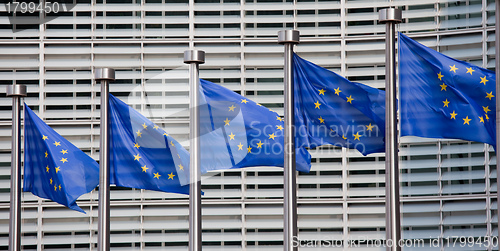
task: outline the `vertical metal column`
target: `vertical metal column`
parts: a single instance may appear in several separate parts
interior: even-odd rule
[[[110,160],[109,149],[109,81],[115,81],[115,73],[114,69],[108,68],[100,68],[95,70],[95,80],[100,82],[101,87],[100,100],[100,149],[99,154],[100,158],[99,165],[100,170],[99,181],[98,220],[98,251],[106,251],[110,250],[110,193],[109,189],[110,181],[110,171],[109,160]]]
[[[292,246],[294,238],[298,238],[297,221],[297,208],[296,185],[296,164],[295,141],[294,114],[294,96],[293,73],[292,63],[293,57],[293,45],[299,43],[300,35],[298,30],[283,30],[278,32],[278,43],[284,45],[284,113],[285,117],[284,162],[284,251],[298,250],[298,248]]]
[[[201,187],[200,156],[200,135],[199,130],[200,126],[199,101],[199,64],[203,64],[205,61],[205,52],[200,50],[186,50],[184,53],[184,63],[189,64],[190,106],[190,174],[189,207],[189,251],[202,251],[202,227],[201,204]]]
[[[21,251],[21,173],[21,111],[20,107],[21,97],[26,96],[26,85],[19,85],[14,82],[13,85],[7,87],[6,91],[7,95],[12,97],[12,137],[11,160],[11,174],[10,197],[10,207],[9,230],[9,251]]]
[[[497,218],[499,219],[497,223],[500,222],[499,211],[500,213],[500,161],[498,152],[498,148],[500,145],[500,97],[498,96],[500,93],[500,25],[500,0],[496,0],[495,23],[495,64],[496,86],[496,148],[497,146],[496,153],[496,157],[497,163],[496,161],[497,183]],[[497,224],[498,232],[498,236],[500,240],[500,224]]]
[[[386,145],[385,150],[386,154],[385,165],[386,177],[385,175],[386,197],[386,228],[387,250],[399,251],[402,248],[398,246],[398,242],[401,238],[400,211],[400,196],[399,192],[400,188],[399,184],[398,145],[397,115],[396,84],[395,51],[395,24],[402,21],[402,12],[400,9],[388,8],[379,11],[379,21],[386,24],[386,60],[385,69],[386,77],[385,81],[386,99],[385,98],[386,108],[385,141]]]

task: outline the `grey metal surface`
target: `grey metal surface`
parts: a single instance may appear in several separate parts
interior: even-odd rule
[[[9,96],[26,96],[27,94],[26,86],[24,85],[15,84],[13,85],[7,86],[6,91],[6,95]]]
[[[278,43],[281,44],[290,43],[294,44],[298,44],[300,41],[300,34],[298,30],[283,30],[278,32]]]
[[[21,100],[21,96],[26,95],[26,87],[15,84],[7,87],[7,91],[8,95],[10,86],[10,96],[12,96],[12,131],[11,154],[11,170],[10,195],[9,228],[9,251],[21,251],[21,173],[21,111],[20,106]]]
[[[115,70],[111,68],[99,68],[95,69],[95,79],[96,81],[101,80],[105,80],[114,81],[115,79]]]
[[[381,9],[379,12],[379,22],[381,23],[385,23],[389,22],[394,23],[400,23],[402,20],[402,9],[388,8],[386,9]]]
[[[199,121],[200,117],[199,110],[199,64],[204,62],[204,51],[192,50],[188,50],[184,52],[184,62],[189,64],[190,107],[190,181],[189,204],[189,251],[202,251],[202,227],[201,204],[201,183],[200,160],[200,154]]]
[[[500,25],[499,27],[500,21],[500,0],[496,0],[495,23],[495,62],[496,84],[496,147],[497,145],[496,156],[497,160],[496,164],[497,180],[497,196],[500,196],[500,163],[498,157],[498,147],[500,144],[500,100],[498,95],[500,94]],[[497,212],[500,211],[500,199],[497,198]],[[500,240],[500,231],[498,231],[498,236]],[[500,221],[500,217],[497,216],[499,223]]]
[[[284,44],[284,105],[285,122],[284,157],[284,251],[298,250],[298,248],[293,246],[293,240],[298,237],[297,222],[297,202],[296,179],[296,155],[295,151],[294,104],[293,69],[292,67],[293,51],[293,45],[299,42],[299,31],[295,30],[287,30],[278,32],[278,42]]]
[[[184,52],[184,63],[188,64],[193,63],[201,64],[205,63],[205,52],[200,50],[187,50],[185,51]]]
[[[95,76],[96,81],[100,81],[101,89],[100,104],[100,148],[99,155],[100,159],[99,166],[100,170],[99,181],[99,189],[98,212],[99,217],[98,222],[98,251],[106,251],[110,250],[110,187],[109,189],[110,181],[110,172],[109,161],[110,157],[109,152],[109,81],[114,79],[114,70],[109,68],[103,68],[101,69],[96,69]]]
[[[380,22],[386,22],[386,53],[385,72],[386,76],[385,80],[386,100],[385,98],[386,108],[386,114],[385,135],[386,143],[385,150],[386,154],[385,165],[386,175],[385,179],[386,187],[386,237],[387,241],[392,241],[392,245],[387,245],[387,250],[398,251],[402,249],[397,244],[401,238],[400,211],[400,196],[399,175],[398,140],[397,119],[396,81],[395,50],[395,24],[401,21],[401,10],[391,9],[380,10]]]

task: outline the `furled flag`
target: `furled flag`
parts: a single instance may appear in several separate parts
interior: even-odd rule
[[[385,151],[384,137],[385,133],[385,92],[359,83],[352,82],[330,71],[305,60],[294,54],[293,58],[295,107],[295,124],[298,137],[295,143],[299,146],[313,148],[326,144],[331,144],[336,146],[356,149],[364,155]]]
[[[201,169],[202,174],[212,170],[218,170],[259,166],[284,166],[284,131],[283,118],[276,113],[220,85],[201,79],[200,84],[200,135]],[[310,156],[306,149],[297,149],[296,156],[297,170],[305,172],[310,171]]]
[[[400,109],[401,123],[401,136],[416,136],[432,138],[444,138],[461,139],[486,143],[495,145],[495,94],[495,76],[494,72],[478,67],[472,64],[454,59],[444,55],[421,44],[400,33],[398,50],[399,56],[400,94],[401,105]]]
[[[151,190],[175,193],[189,194],[189,186],[181,186],[179,178],[186,177],[178,173],[188,172],[187,168],[189,164],[189,155],[185,149],[176,141],[157,125],[123,102],[110,94],[109,102],[110,104],[110,172],[111,176],[110,183],[118,186]],[[187,184],[187,180],[183,181]]]
[[[46,124],[25,104],[24,129],[25,144],[24,155],[24,185],[23,190],[31,192],[35,195],[42,198],[46,198],[80,212],[85,213],[76,203],[78,197],[93,190],[99,184],[99,167],[96,161],[61,136]]]

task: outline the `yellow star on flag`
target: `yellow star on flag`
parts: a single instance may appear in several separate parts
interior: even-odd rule
[[[68,162],[67,158],[62,158],[60,161],[64,162],[62,163]]]
[[[145,172],[150,168],[147,168],[147,165],[143,165],[145,166],[141,166],[143,172]]]
[[[277,120],[282,121],[283,121],[283,118],[279,116],[277,116]]]
[[[136,132],[138,137],[141,137],[142,133],[141,134],[140,130],[139,130]]]
[[[143,125],[142,125],[144,129],[147,129],[147,126],[145,122]]]
[[[480,122],[483,123],[484,123],[484,118],[481,116],[479,116]]]
[[[233,105],[232,105],[229,107],[229,111],[234,111],[235,108],[237,108]]]
[[[60,170],[60,167],[56,167],[55,170],[57,174]]]
[[[482,77],[480,77],[481,81],[480,83],[484,83],[482,84],[486,85],[486,82],[490,81],[486,79],[486,76]]]
[[[489,120],[489,116],[486,114],[485,113],[485,117],[488,121]]]
[[[159,128],[159,126],[155,125],[153,128],[158,130]]]
[[[273,139],[274,140],[276,136],[273,132],[272,134],[269,134],[269,139]]]
[[[43,135],[42,139],[44,140],[48,139],[48,137],[44,135]]]
[[[371,123],[368,125],[366,125],[368,131],[373,131],[373,128],[376,126],[371,125]]]
[[[450,112],[451,118],[449,119],[456,119],[457,112],[456,114],[454,110],[451,114]]]
[[[49,181],[50,181],[50,185],[51,184],[53,183],[53,179],[51,177]]]
[[[162,134],[165,136],[168,136],[168,134],[166,133]]]
[[[262,146],[264,143],[263,144],[260,140],[258,144],[257,142],[257,148],[262,148]]]
[[[174,145],[173,141],[170,142],[173,147],[175,147],[175,143]]]
[[[50,168],[49,167],[47,164],[46,168],[46,172],[49,173]]]
[[[455,65],[451,66],[448,67],[450,67],[450,71],[453,71],[455,73],[457,72],[455,71],[459,69],[455,67]]]
[[[49,157],[48,156],[48,152],[46,150],[45,154],[45,158]]]
[[[347,96],[347,102],[352,104],[353,99],[351,94],[348,98]]]
[[[60,142],[54,142],[53,144],[56,146],[61,146]]]
[[[180,170],[184,170],[184,166],[183,168],[182,164],[180,164],[178,165]]]
[[[483,109],[485,113],[487,113],[492,110],[489,109],[489,106],[484,107],[483,105]]]
[[[335,90],[334,88],[335,94],[339,96],[341,94],[339,93],[343,91],[340,90],[340,87],[337,87]]]
[[[319,89],[321,90],[317,90],[319,91],[319,95],[324,95],[325,92],[327,92],[323,89]]]
[[[345,141],[347,138],[343,135],[342,136],[342,137]]]
[[[355,133],[357,134],[353,134],[353,135],[355,139],[353,140],[358,140],[359,141],[361,136],[363,135],[359,135],[359,132]]]
[[[472,74],[475,70],[472,69],[472,67],[468,68],[469,67],[466,67],[467,71],[466,73],[470,73],[471,76]]]
[[[136,154],[138,155],[134,155],[134,160],[140,161],[138,160],[141,158],[140,154]]]
[[[241,103],[245,103],[245,105],[248,101],[249,100],[243,99],[242,98]]]
[[[158,173],[154,173],[154,178],[160,179],[159,178],[161,175],[157,172]]]
[[[240,141],[239,145],[236,146],[238,146],[238,150],[244,150],[242,148],[243,146]]]
[[[492,92],[488,93],[485,93],[488,95],[484,98],[489,98],[489,100],[492,100],[490,99],[494,97],[494,94],[493,96]]]
[[[441,86],[440,84],[441,90],[442,92],[443,90],[446,91],[447,86],[444,82]]]
[[[324,123],[324,120],[321,116],[317,119],[321,122],[319,123]]]
[[[321,102],[320,104],[318,100],[315,104],[314,102],[315,106],[315,108],[320,109]]]
[[[225,121],[224,119],[225,125],[229,125],[230,120],[229,120],[227,117]]]
[[[442,72],[439,72],[438,75],[439,80],[442,80],[442,77],[445,76],[440,73]]]
[[[63,189],[62,188],[61,185],[58,186],[59,190]]]
[[[284,128],[280,125],[278,125],[276,126],[278,130],[282,131]]]
[[[465,117],[467,118],[463,118],[464,122],[464,126],[465,124],[469,125],[469,122],[472,120],[468,118],[468,116]]]
[[[448,107],[448,106],[450,102],[446,99],[445,101],[441,101],[444,103],[443,107]]]
[[[169,176],[168,179],[172,179],[173,180],[175,176],[173,173],[172,171],[171,173],[167,175]]]
[[[134,145],[134,147],[138,149],[139,147],[140,149],[140,144],[139,146],[136,142]]]
[[[248,146],[247,150],[249,154],[251,152],[252,148],[251,146]]]
[[[231,131],[231,134],[227,136],[231,137],[230,138],[230,140],[234,140],[234,137],[237,135],[234,135]]]
[[[60,151],[63,155],[69,152],[67,151],[69,150],[64,150],[64,149]]]
[[[57,191],[57,187],[58,186],[54,185],[54,191]]]

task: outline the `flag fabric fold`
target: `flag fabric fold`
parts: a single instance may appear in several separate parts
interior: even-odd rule
[[[401,136],[416,136],[432,138],[441,138],[460,139],[487,143],[495,146],[496,133],[495,128],[496,115],[495,94],[495,73],[466,62],[454,59],[429,48],[399,33],[398,47],[399,63],[401,109],[400,107],[401,125]]]
[[[189,160],[189,154],[181,145],[158,126],[122,101],[110,94],[109,102],[110,106],[110,184],[114,184],[118,186],[158,191],[183,194],[189,194],[189,186],[182,186],[181,183],[188,184],[189,180],[187,175],[183,175],[184,172],[188,172]]]
[[[61,136],[45,123],[25,104],[24,127],[24,138],[25,142],[24,155],[24,182],[23,191],[30,192],[39,197],[49,199],[79,212],[86,213],[75,203],[78,197],[93,190],[99,184],[99,166],[96,161]]]
[[[201,174],[209,171],[258,166],[273,166],[284,167],[284,129],[283,118],[273,111],[224,87],[208,81],[200,79],[200,130]],[[296,150],[296,166],[298,171],[309,172],[310,168],[310,156],[305,148]]]
[[[297,134],[296,143],[298,147],[306,147],[313,148],[326,144],[349,148],[356,149],[364,155],[385,151],[385,92],[359,83],[351,82],[335,73],[305,60],[293,54],[295,113],[295,123]]]

